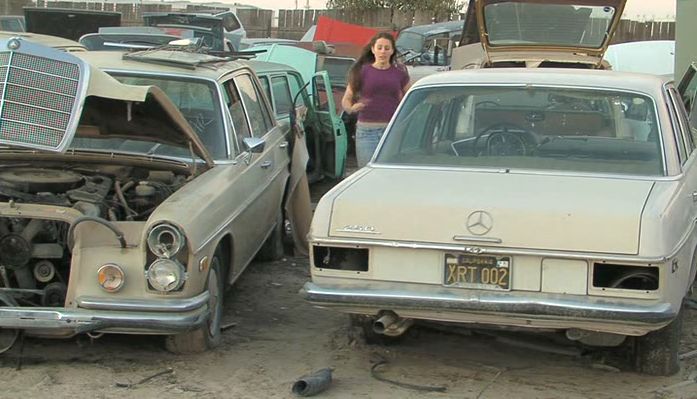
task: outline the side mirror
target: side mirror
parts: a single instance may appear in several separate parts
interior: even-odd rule
[[[243,139],[243,142],[247,150],[253,153],[260,153],[264,151],[265,145],[265,140],[261,138],[253,137],[248,137]]]

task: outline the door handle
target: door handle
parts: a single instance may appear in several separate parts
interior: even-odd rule
[[[284,149],[288,147],[288,143],[289,142],[286,141],[282,142],[279,146],[279,148]]]
[[[260,168],[266,169],[272,166],[273,162],[269,160],[265,160],[267,161],[263,161],[260,166],[262,167]]]
[[[692,194],[692,198],[693,202],[697,202],[697,192],[693,192]]]

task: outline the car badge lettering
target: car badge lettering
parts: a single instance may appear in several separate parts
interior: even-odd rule
[[[479,210],[473,212],[468,216],[466,224],[468,231],[472,234],[476,236],[481,236],[486,234],[490,232],[493,226],[493,219],[491,215],[485,211]]]
[[[371,226],[355,225],[345,225],[344,227],[336,230],[338,232],[358,233],[371,234],[382,234],[377,231],[375,227]]]

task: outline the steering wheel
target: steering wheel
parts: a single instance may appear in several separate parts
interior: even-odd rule
[[[484,155],[507,156],[524,156],[528,154],[532,145],[531,141],[534,141],[534,134],[527,129],[514,123],[503,122],[491,125],[479,132],[472,143],[473,156]],[[483,151],[479,152],[478,145],[483,136],[486,136],[485,145]]]
[[[489,107],[493,106],[494,107],[498,107],[501,105],[497,102],[492,100],[486,100],[478,102],[475,104],[475,108],[482,107]]]

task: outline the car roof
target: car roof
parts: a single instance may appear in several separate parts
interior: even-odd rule
[[[564,68],[547,68],[541,69],[511,68],[493,69],[462,70],[437,73],[423,78],[416,82],[413,87],[459,85],[495,85],[518,84],[561,86],[593,88],[603,88],[630,91],[637,91],[656,95],[658,89],[671,80],[664,76],[603,70],[588,70]]]
[[[252,60],[240,60],[239,63],[243,65],[248,65],[252,69],[258,74],[261,74],[277,72],[294,72],[300,74],[295,68],[289,65],[273,62],[262,61]]]
[[[245,67],[242,63],[221,58],[219,62],[211,62],[196,66],[184,63],[176,64],[166,60],[159,62],[146,62],[129,59],[124,59],[124,54],[134,54],[139,52],[99,51],[88,51],[90,52],[80,53],[79,57],[84,59],[91,64],[101,69],[127,71],[168,73],[182,76],[203,77],[216,80],[225,75]],[[187,62],[203,61],[207,59],[212,59],[210,55],[198,53],[192,53],[181,51],[163,51],[163,58],[169,54],[171,60],[180,59],[185,58]],[[152,52],[150,49],[142,52],[143,53]]]

